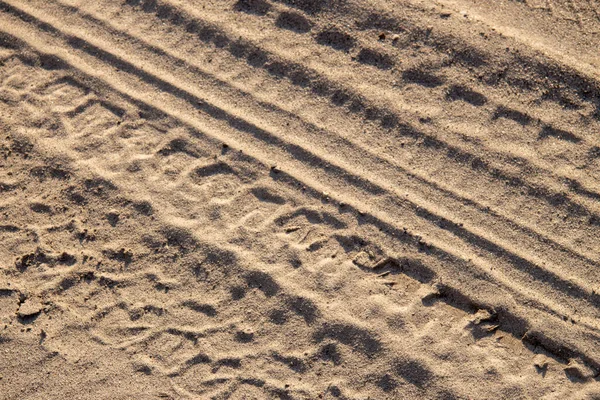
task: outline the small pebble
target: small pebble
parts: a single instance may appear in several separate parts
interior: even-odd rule
[[[40,303],[33,301],[29,300],[22,303],[17,313],[20,318],[25,318],[34,316],[38,314],[42,311],[42,306]]]

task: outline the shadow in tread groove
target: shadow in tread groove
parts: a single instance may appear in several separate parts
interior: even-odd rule
[[[472,90],[466,87],[457,85],[452,85],[449,90],[446,97],[450,100],[462,100],[466,102],[475,106],[484,106],[487,102],[487,98],[482,94]]]
[[[346,33],[336,28],[330,28],[320,32],[316,35],[315,39],[319,44],[331,47],[335,49],[348,52],[356,45],[356,41],[353,37]]]
[[[234,6],[235,10],[258,15],[266,15],[271,9],[271,5],[267,1],[263,0],[238,0]]]
[[[414,83],[428,88],[434,88],[440,86],[444,83],[444,79],[440,77],[434,75],[426,71],[421,69],[414,68],[404,71],[402,74],[404,80],[410,83]]]
[[[298,13],[292,12],[282,12],[277,19],[275,23],[277,27],[294,31],[300,33],[305,33],[310,31],[312,27],[312,23],[308,19],[302,15]]]
[[[509,108],[502,106],[498,106],[492,117],[493,120],[500,118],[504,118],[512,120],[524,126],[529,124],[533,122],[533,118],[529,115],[525,113]]]
[[[556,128],[547,125],[542,128],[539,135],[539,139],[544,139],[549,137],[553,137],[558,139],[567,141],[573,143],[579,143],[583,140],[571,132]]]
[[[392,59],[389,55],[382,53],[376,50],[364,48],[358,54],[356,58],[358,62],[369,65],[374,66],[381,69],[389,69],[393,67],[394,63]]]

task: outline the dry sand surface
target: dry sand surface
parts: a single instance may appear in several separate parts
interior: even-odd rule
[[[600,399],[600,2],[595,0],[0,0],[0,399]]]

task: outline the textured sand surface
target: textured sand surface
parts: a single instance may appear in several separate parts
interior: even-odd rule
[[[0,0],[0,399],[600,399],[600,3],[596,0],[524,0],[518,1],[434,0]]]

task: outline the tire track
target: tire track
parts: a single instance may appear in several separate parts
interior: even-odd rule
[[[561,184],[552,189],[525,181],[522,177],[544,176],[547,172],[528,166],[529,162],[525,158],[505,157],[494,153],[494,157],[499,157],[502,163],[491,163],[482,159],[468,150],[450,145],[436,137],[418,130],[408,124],[400,123],[400,134],[416,140],[418,145],[426,149],[443,150],[450,160],[458,161],[471,167],[473,171],[479,172],[484,171],[492,178],[503,181],[510,187],[520,187],[526,190],[528,194],[541,198],[552,207],[562,207],[565,211],[578,217],[586,217],[593,225],[597,220],[595,213],[586,207],[596,208],[595,202],[585,206],[575,203],[565,195],[563,191],[572,192],[585,198],[595,200],[598,196],[579,182],[567,177],[559,177],[559,179],[549,176],[549,180]],[[223,33],[216,34],[212,31],[222,32],[210,25],[206,26],[196,20],[194,29],[199,31],[200,39],[209,42],[213,41],[218,48],[226,48],[229,43],[234,43]],[[497,117],[504,117],[513,115],[514,111],[504,109],[499,111]],[[508,165],[518,170],[518,174],[504,172],[502,165]],[[385,111],[379,112],[375,110],[373,114],[377,120],[377,115],[384,114],[381,121],[385,118]],[[212,32],[207,39],[202,37],[204,31]],[[318,94],[317,87],[311,88]],[[463,139],[472,143],[468,138]],[[152,8],[148,12],[154,12]]]
[[[295,158],[310,161],[314,167],[324,169],[330,174],[332,169],[334,174],[344,176],[346,181],[373,195],[389,194],[388,206],[396,206],[401,210],[406,209],[411,213],[433,223],[436,228],[440,227],[493,256],[496,262],[499,257],[505,261],[504,273],[508,276],[514,275],[514,267],[534,277],[540,282],[538,290],[545,290],[543,283],[549,283],[552,287],[560,288],[571,296],[593,304],[597,302],[591,289],[581,282],[579,284],[573,277],[566,279],[560,274],[539,266],[535,263],[488,239],[464,228],[442,216],[438,215],[424,207],[409,201],[399,203],[391,199],[401,197],[402,193],[384,189],[388,185],[377,183],[378,179],[374,176],[365,179],[359,174],[352,174],[346,175],[351,168],[338,162],[331,162],[322,157],[305,151],[301,146],[283,141],[278,137],[265,130],[229,114],[222,107],[210,105],[206,100],[204,104],[208,109],[208,113],[211,117],[228,121],[234,128],[249,132],[254,136],[267,143],[277,143],[278,147],[286,149],[293,154]],[[195,104],[203,100],[176,86],[131,64],[123,59],[105,51],[79,38],[68,37],[69,44],[105,61],[109,60],[111,65],[117,66],[120,70],[130,72],[153,85],[158,86],[191,104]],[[521,278],[517,276],[512,277],[517,281]],[[420,228],[422,232],[429,228]]]
[[[184,23],[187,21],[198,21],[199,30],[213,30],[218,33],[215,37],[221,42],[216,46],[225,49],[228,47],[228,43],[237,43],[233,38],[251,30],[247,27],[243,30],[227,32],[225,28],[220,25],[217,16],[209,17],[204,12],[202,18],[196,11],[185,7],[184,3],[176,2],[156,3],[161,5],[161,13],[156,13],[156,9],[151,6],[144,8],[144,2],[133,2],[142,7],[146,13],[152,14],[156,14],[159,19],[170,23],[171,19],[177,19],[178,23]],[[321,77],[327,80],[332,77],[328,75],[327,68],[332,68],[335,62],[331,62],[317,69],[308,69],[307,76],[307,85],[312,88],[315,93],[319,94],[318,86],[323,84],[319,80]],[[531,124],[534,120],[539,121],[540,137],[548,136],[543,132],[555,132],[552,136],[561,137],[572,137],[573,134],[557,127],[541,118],[537,115],[527,116]],[[279,53],[276,57],[271,51],[277,53],[277,46],[273,45],[269,45],[268,41],[264,42],[266,60],[277,57],[286,60],[284,64],[289,65],[292,70],[307,68],[299,65],[293,65],[293,61],[289,60],[288,56]],[[530,164],[531,160],[520,157],[519,152],[510,154],[505,154],[503,162],[517,166]],[[508,104],[500,103],[497,104],[495,114],[490,116],[490,120],[497,120],[499,115],[504,117],[508,117],[512,114],[505,111],[512,109]],[[389,86],[390,79],[389,75],[382,75],[378,82],[384,82],[376,86],[378,94],[386,94],[390,93]],[[547,162],[543,162],[543,168],[533,163],[532,167],[542,170],[554,176],[554,165]],[[247,47],[252,48],[260,47],[256,42],[263,42],[264,33],[258,34],[256,39],[247,39]],[[450,86],[448,95],[452,96],[452,93],[463,93],[462,97],[465,97],[464,93],[468,93],[470,89],[459,86]],[[387,125],[383,121],[389,113],[395,113],[390,106],[382,106],[380,112],[381,116],[374,119],[381,118],[383,126]],[[352,80],[354,76],[344,76],[344,80],[352,82],[354,87],[361,87],[361,91],[367,91],[367,87],[358,80]],[[463,145],[473,141],[473,138],[463,133],[449,131],[454,135],[464,142]],[[507,150],[506,145],[502,143],[497,143],[493,149],[497,153],[501,154]],[[399,96],[392,97],[388,96],[390,102],[406,106],[405,101]],[[293,34],[286,35],[284,31],[283,35],[288,42],[294,42],[294,38]],[[459,73],[467,75],[473,75],[472,70],[462,69]],[[369,74],[369,71],[361,70],[357,76],[361,76],[365,74]],[[299,43],[305,43],[298,40],[294,45],[294,48],[302,47]],[[371,104],[376,104],[375,99],[371,98],[366,101]],[[448,128],[440,125],[435,128],[448,131]],[[413,107],[409,108],[413,114],[419,113]],[[375,111],[365,111],[365,115],[371,113],[377,114]],[[593,131],[590,131],[590,138],[593,138]],[[310,79],[315,79],[314,84],[311,84]],[[322,94],[328,96],[332,94],[327,92]],[[486,98],[493,95],[487,93]],[[592,199],[597,198],[593,196],[587,196]],[[579,195],[587,192],[580,191]],[[404,111],[409,111],[405,106]],[[374,118],[366,117],[367,120]],[[265,63],[268,69],[268,62]],[[444,67],[449,67],[452,65],[447,65]],[[339,75],[343,75],[339,70]],[[473,95],[478,94],[473,91]],[[353,95],[349,97],[357,97]],[[374,84],[377,84],[377,79]]]
[[[387,158],[383,160],[378,157],[375,160],[377,166],[383,162],[387,162],[390,160]],[[465,203],[465,199],[458,196],[454,193],[450,192],[452,197],[457,197],[459,201],[463,204]],[[405,168],[399,171],[402,173],[405,174],[413,175]],[[488,212],[485,207],[476,204],[476,207],[485,212]],[[426,183],[433,186],[437,191],[440,187],[434,183]],[[542,242],[548,242],[548,239],[543,236],[539,238],[542,239]],[[227,85],[227,83],[222,81],[218,81],[218,85]],[[174,61],[175,65],[176,65],[182,61],[179,58]],[[315,129],[315,126],[311,124],[308,124],[309,128]],[[594,262],[588,258],[584,261],[590,262],[593,264]],[[469,205],[473,204],[472,199],[468,199]],[[161,53],[161,57],[167,57],[166,54]],[[193,68],[188,65],[186,65],[186,69]],[[416,178],[420,180],[424,178],[421,176]],[[270,104],[267,105],[271,107],[277,107]],[[156,52],[161,50],[154,49],[155,53]],[[406,183],[402,183],[402,186],[406,186]],[[199,71],[200,74],[204,73],[204,71]],[[534,233],[539,237],[540,236],[538,233]],[[243,95],[248,95],[244,91]],[[514,226],[514,220],[511,224]],[[322,130],[319,134],[323,134]],[[131,37],[129,41],[132,41]],[[448,193],[448,191],[445,192]]]
[[[426,211],[420,211],[423,207],[423,203],[411,204],[411,211],[426,218],[450,231],[454,230],[456,235],[464,238],[468,236],[470,242],[477,242],[477,238],[482,235],[474,235],[468,232],[464,232],[458,228],[460,224],[454,223],[445,218],[441,218]],[[548,239],[542,236],[538,232],[533,232],[522,227],[509,220],[508,223],[510,227],[509,230],[516,229],[524,232],[535,239],[545,242],[550,242],[554,247],[558,246],[564,253],[566,249]],[[442,195],[448,195],[459,200],[459,205],[463,205],[473,206],[477,208],[479,212],[489,212],[485,207],[474,202],[470,199],[465,199],[458,196],[453,192],[442,189]],[[406,174],[421,181],[430,186],[436,191],[440,191],[440,188],[434,183],[428,182],[421,177],[416,177],[406,169],[402,168],[397,171],[400,175]],[[482,247],[486,248],[495,254],[502,254],[502,247],[507,247],[507,245],[501,246],[487,240]],[[371,165],[382,165],[391,163],[389,159],[381,159],[375,155],[367,153],[367,157],[372,157]],[[582,262],[594,266],[596,263],[588,258],[582,257],[578,254],[573,253],[571,250],[566,250],[571,257],[579,258]],[[164,49],[151,48],[150,51],[156,53],[162,58],[173,57],[171,54],[163,53]],[[327,135],[328,133],[308,123],[310,130],[314,129],[318,131],[319,136]],[[195,71],[196,66],[192,66],[185,64],[186,69],[190,69],[201,74],[205,74],[205,71]],[[410,182],[406,181],[395,184],[406,188],[410,186]],[[129,43],[138,39],[127,37],[122,38]],[[185,63],[180,58],[174,59],[174,64],[181,63]],[[365,154],[358,154],[352,158],[365,158]],[[381,176],[387,174],[384,169],[378,172]],[[478,225],[485,226],[490,222],[479,222]],[[524,259],[521,257],[516,257],[522,265]],[[218,85],[226,85],[227,83],[222,81],[218,81]],[[552,247],[541,252],[547,253],[548,251],[552,252]],[[463,215],[462,220],[469,219]],[[344,154],[350,154],[350,151],[345,151]],[[512,263],[515,259],[515,256],[512,256]],[[276,109],[276,106],[268,105]],[[423,209],[432,208],[428,206]],[[517,236],[514,240],[519,240]],[[340,145],[338,141],[336,145]],[[382,194],[381,190],[378,194]],[[496,213],[495,217],[499,217]],[[245,92],[243,95],[247,95]]]
[[[61,290],[74,290],[74,288],[94,284],[111,287],[117,286],[120,300],[90,312],[91,316],[83,321],[79,318],[72,323],[57,331],[52,332],[47,336],[54,347],[59,337],[68,340],[77,332],[88,336],[97,345],[104,346],[104,351],[113,349],[126,351],[130,355],[135,354],[133,366],[135,370],[145,374],[166,375],[169,379],[174,379],[189,372],[200,364],[211,366],[214,370],[230,365],[237,366],[247,362],[253,364],[257,357],[288,365],[292,368],[296,368],[298,373],[310,373],[312,356],[306,354],[295,356],[292,351],[290,355],[276,347],[270,350],[268,346],[262,351],[259,345],[258,352],[248,353],[230,353],[243,361],[236,361],[226,357],[204,345],[197,346],[197,341],[221,341],[224,333],[236,329],[230,324],[214,324],[209,322],[200,324],[203,328],[199,329],[182,324],[178,317],[181,313],[163,292],[163,288],[170,288],[175,291],[185,287],[188,294],[195,279],[182,280],[178,273],[177,267],[169,262],[162,274],[155,273],[152,268],[158,266],[150,260],[150,270],[146,264],[146,258],[137,256],[131,267],[137,269],[143,267],[142,272],[130,274],[116,271],[112,274],[98,273],[88,270],[76,271],[83,281],[77,282],[76,277],[68,277],[59,282],[51,282],[50,289],[57,290],[56,285],[62,286],[63,282],[71,282],[69,287]],[[421,386],[426,383],[422,380],[414,377],[409,371],[417,368],[434,382],[427,383],[428,394],[436,390],[439,381],[442,387],[445,380],[442,369],[436,364],[436,360],[426,356],[417,358],[405,352],[406,343],[402,337],[397,338],[392,333],[395,329],[389,330],[384,327],[379,327],[376,331],[370,330],[354,317],[343,316],[348,313],[340,313],[341,309],[325,312],[326,306],[321,306],[322,301],[312,301],[310,296],[304,297],[306,278],[305,274],[315,273],[304,268],[296,271],[305,279],[289,279],[289,270],[283,276],[275,272],[272,265],[264,266],[264,272],[254,270],[246,276],[247,284],[253,286],[269,284],[264,290],[267,294],[267,298],[261,298],[262,303],[268,302],[268,294],[277,291],[278,293],[271,302],[280,306],[282,302],[289,304],[291,308],[290,312],[298,313],[313,326],[312,331],[303,329],[303,324],[294,324],[294,328],[302,329],[298,336],[313,337],[317,343],[325,341],[327,349],[331,349],[331,343],[337,341],[344,345],[353,347],[358,352],[376,353],[384,351],[393,354],[409,365],[412,369],[400,368],[392,375]],[[114,195],[118,197],[119,206],[132,206],[126,198],[120,197],[128,194],[126,188],[131,187],[133,198],[139,198],[147,190],[152,191],[151,187],[156,186],[159,190],[153,194],[157,194],[179,190],[185,191],[185,187],[161,187],[163,183],[153,170],[132,177],[127,174],[116,176],[104,170],[103,163],[111,159],[111,155],[101,155],[97,158],[83,162],[79,157],[75,156],[73,161],[74,165],[65,165],[66,171],[72,171],[70,184],[94,190],[87,190],[86,195],[97,198],[99,202],[112,204]],[[73,103],[77,103],[86,96],[94,98],[98,95],[98,100],[123,113],[127,123],[132,125],[138,111],[106,91],[105,86],[101,91],[106,97],[101,96],[89,87],[82,83],[78,83],[74,78],[66,79],[64,75],[69,76],[70,71],[66,69],[63,74],[54,70],[41,74],[42,80],[51,80],[47,83],[36,84],[37,79],[30,75],[30,82],[36,87],[43,90],[41,98],[35,98],[36,92],[29,93],[30,98],[41,111],[53,109],[57,94],[64,88],[60,86],[66,82],[74,87],[88,88],[82,91],[72,91],[63,97],[73,97]],[[185,152],[186,156],[196,159],[201,159],[216,151],[222,150],[217,142],[211,143],[212,151],[200,152],[207,146],[202,146],[204,138],[191,138],[184,147],[176,144],[171,133],[167,133],[166,137],[156,143],[156,137],[146,137],[144,141],[147,145],[153,142],[156,147],[147,151],[168,164],[170,157],[176,158],[172,152],[176,151]],[[43,152],[51,161],[62,157],[62,149],[69,155],[69,145],[61,149],[60,145],[71,140],[70,136],[60,140],[49,131],[43,133],[42,137],[50,135],[45,142],[50,148],[42,148]],[[33,70],[41,71],[34,66],[42,64],[47,65],[48,55],[43,55],[39,60],[34,56],[30,48],[23,48],[28,56],[22,55],[13,59],[14,65],[19,60],[25,62],[20,66]],[[171,353],[166,353],[162,350],[165,346],[156,346],[164,341],[166,336],[176,340],[187,341],[195,343],[193,351],[177,350]],[[28,119],[27,104],[22,104],[9,108],[9,113],[23,118],[17,118],[12,129],[17,130]],[[154,223],[147,227],[148,231],[152,231],[156,223],[160,226],[164,224],[166,220],[170,221],[169,214],[160,202],[156,202]],[[146,282],[155,288],[149,287],[151,293],[158,291],[140,303],[141,299],[137,298],[134,305],[125,300],[132,298],[126,294],[133,294]],[[311,207],[295,209],[295,205],[290,204],[292,209],[277,216],[293,220],[295,216],[313,213],[320,214]],[[194,303],[183,302],[182,305],[197,310],[211,318],[217,312],[212,308]],[[340,222],[335,223],[334,211],[327,217],[323,211],[323,223],[334,228],[334,232],[339,232],[345,225]],[[227,180],[236,175],[239,166],[235,166],[236,156],[231,157],[223,157],[221,163],[228,165],[231,161],[230,174],[220,178]],[[361,375],[371,380],[383,374],[380,363],[374,366],[373,373],[364,370],[364,362],[361,362]],[[145,189],[140,191],[138,185],[133,184],[129,185],[129,179],[135,180],[159,178],[158,182],[144,184]],[[443,319],[448,317],[443,303],[430,305],[431,310],[439,310]],[[127,315],[133,321],[149,321],[146,323],[128,323],[122,324],[118,317],[119,313]],[[97,177],[93,177],[83,180],[78,176],[81,172],[85,175],[95,169],[100,169]],[[245,261],[252,265],[264,264],[264,260],[256,259],[245,254]],[[304,201],[299,195],[298,190],[294,188],[294,193],[288,197],[293,201]],[[283,386],[279,380],[274,380],[273,385],[264,390],[275,390]],[[231,198],[231,202],[248,201],[249,192],[244,196]],[[96,113],[96,117],[103,117],[98,108],[92,110],[88,109],[80,111],[84,114],[91,111]],[[126,141],[120,131],[111,136],[118,141]],[[121,158],[126,158],[129,152],[123,148],[116,154]],[[61,304],[60,309],[69,315],[70,308],[68,303]],[[348,289],[354,294],[360,285],[356,286],[350,280]],[[90,198],[91,202],[86,208],[103,210]],[[141,319],[144,311],[160,319]],[[366,274],[362,271],[355,269],[353,273],[361,280]],[[107,187],[110,193],[106,194],[96,191],[101,185]],[[63,356],[68,356],[74,351],[62,349],[58,347]],[[311,376],[312,386],[317,382],[321,382],[323,378]],[[35,134],[31,134],[32,139],[36,144],[43,140]],[[418,290],[411,302],[420,305]],[[222,252],[231,246],[219,243],[218,249]],[[64,300],[73,301],[73,297],[65,292]],[[193,178],[189,176],[183,178],[187,174],[187,168],[182,173],[182,180]],[[314,388],[304,397],[314,398]],[[390,390],[391,384],[382,385],[384,391]],[[154,135],[148,133],[147,136],[161,136],[165,135],[155,131]],[[249,182],[244,182],[251,187],[255,184],[249,176]],[[221,290],[233,283],[221,283]],[[262,165],[254,168],[268,170],[268,166]],[[255,196],[259,187],[253,188],[250,192]],[[352,301],[363,303],[360,295]],[[380,335],[395,339],[382,341]],[[76,119],[82,115],[67,115],[67,117]],[[311,222],[314,226],[320,223],[311,217]],[[194,387],[203,386],[205,382],[194,383]],[[173,246],[177,255],[179,247],[175,242]],[[345,336],[341,332],[352,332],[351,337]],[[301,348],[298,343],[292,343],[294,349]],[[227,307],[217,307],[220,314]],[[270,326],[269,330],[281,330],[275,326]],[[77,130],[70,131],[69,135],[77,135]],[[95,131],[96,136],[103,136],[103,132]],[[287,290],[294,287],[297,281],[298,288],[294,290]],[[271,246],[280,239],[269,242]],[[24,281],[32,276],[22,276]],[[313,356],[318,360],[320,355],[317,353]],[[234,275],[246,270],[240,271],[236,269]],[[83,77],[75,73],[78,80]],[[194,253],[199,249],[192,249],[190,253]],[[384,382],[389,382],[392,378],[388,377]],[[46,75],[56,75],[53,79]],[[57,59],[55,63],[53,68],[57,68]],[[57,320],[51,325],[57,326]],[[170,201],[177,201],[171,196]],[[60,228],[50,225],[55,230]],[[164,300],[159,302],[162,294]],[[241,373],[231,372],[237,376]],[[20,111],[11,112],[15,108]],[[149,212],[143,212],[147,217]],[[329,206],[330,210],[336,206]],[[162,249],[168,252],[173,250]],[[169,317],[170,312],[175,313]],[[300,389],[295,388],[294,393]],[[321,318],[325,321],[322,325]],[[357,340],[352,337],[357,335]],[[219,382],[216,387],[221,387]],[[456,395],[461,395],[459,390]],[[238,319],[229,322],[234,323]],[[195,292],[194,296],[200,295]],[[239,316],[238,312],[233,314]],[[345,363],[349,362],[346,358]]]
[[[320,189],[322,186],[318,184],[314,183],[316,184],[309,185],[316,188],[320,190]],[[449,253],[444,257],[448,257],[451,253]],[[219,138],[219,135],[214,135],[218,138]],[[243,147],[245,146],[241,146],[239,147]],[[179,113],[180,115],[182,114],[180,113]],[[79,42],[74,42],[77,43]],[[222,112],[221,110],[220,112]],[[221,137],[223,137],[222,135]],[[501,280],[500,278],[499,280]]]
[[[406,165],[402,165],[397,160],[393,160],[384,153],[385,149],[377,146],[377,144],[373,145],[381,156],[367,149],[368,143],[364,141],[358,142],[338,131],[334,134],[348,141],[342,143],[346,146],[357,146],[362,154],[358,154],[352,158],[369,157],[373,160],[369,165],[393,167],[399,175],[406,175],[432,188],[434,192],[441,192],[443,196],[448,196],[457,200],[459,204],[475,208],[482,212],[493,212],[494,217],[500,218],[513,229],[520,230],[542,242],[551,243],[563,251],[567,251],[569,255],[587,263],[598,266],[598,264],[586,256],[579,254],[571,247],[559,243],[531,228],[531,225],[522,226],[517,222],[509,218],[504,214],[498,214],[498,210],[490,209],[489,204],[482,204],[466,194],[457,192],[445,187],[421,174],[411,172]],[[137,37],[133,37],[119,30],[113,26],[107,26],[105,21],[98,20],[96,16],[83,13],[82,17],[96,24],[100,24],[100,30],[104,29],[128,43],[138,43],[142,50],[150,51],[162,59],[170,59],[174,67],[181,67],[183,71],[191,71],[214,82],[211,87],[217,87],[221,86],[232,87],[232,84],[223,79],[216,77],[197,63],[190,63],[185,61],[165,48],[160,48],[158,44],[149,43]],[[262,97],[254,100],[265,107],[282,114],[284,118],[292,119],[295,115],[288,109],[284,110]],[[332,135],[325,128],[312,122],[301,119],[302,128],[309,131],[315,131],[320,136]],[[243,87],[236,85],[235,89],[239,91],[241,97],[251,97],[255,98],[253,93],[245,91]],[[410,182],[404,181],[398,186],[410,187]],[[78,9],[72,8],[69,12],[82,13]],[[386,170],[382,169],[378,174],[384,174]],[[330,139],[334,142],[337,137]]]

